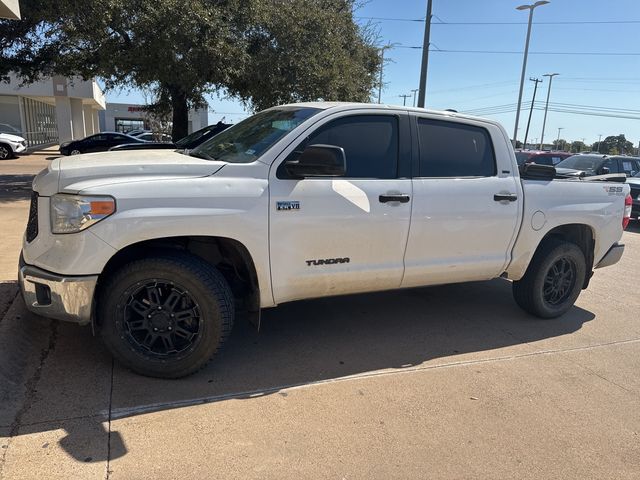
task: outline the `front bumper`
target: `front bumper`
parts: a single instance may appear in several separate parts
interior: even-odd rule
[[[14,153],[22,153],[27,149],[26,145],[22,145],[21,143],[14,146]]]
[[[51,273],[33,266],[26,265],[21,258],[19,269],[19,282],[22,294],[28,309],[41,316],[77,323],[83,325],[91,323],[91,317],[94,293],[98,277],[97,275],[85,276],[63,276]]]
[[[600,268],[610,266],[616,263],[620,260],[622,256],[624,251],[625,245],[616,243],[609,250],[605,255],[598,263],[595,268]]]

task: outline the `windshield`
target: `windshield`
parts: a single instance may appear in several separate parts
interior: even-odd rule
[[[267,110],[250,117],[215,136],[190,152],[189,155],[233,163],[249,163],[254,161],[286,134],[295,128],[307,119],[321,110],[315,108],[283,107],[282,108]]]
[[[583,155],[575,155],[565,159],[557,164],[555,168],[565,168],[578,170],[582,171],[593,172],[597,171],[604,161],[602,157],[589,156]]]

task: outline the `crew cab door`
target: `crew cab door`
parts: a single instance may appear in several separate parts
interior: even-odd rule
[[[404,269],[403,260],[410,221],[412,186],[409,176],[411,153],[409,117],[406,113],[394,114],[364,109],[356,114],[352,111],[335,114],[318,122],[288,147],[273,163],[270,173],[270,256],[274,299],[276,303],[300,299],[377,290],[400,287]],[[295,159],[307,146],[319,144],[343,147],[346,158],[346,175],[342,177],[312,177],[301,179],[291,179],[283,165],[287,159]]]
[[[489,279],[500,275],[506,267],[519,224],[522,207],[522,188],[513,171],[512,150],[500,128],[495,125],[467,120],[462,122],[454,117],[446,120],[417,116],[413,118],[418,146],[417,173],[413,179],[413,205],[410,232],[405,259],[405,274],[402,286],[412,286]]]

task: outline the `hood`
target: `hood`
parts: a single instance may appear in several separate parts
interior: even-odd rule
[[[0,133],[0,139],[5,139],[12,142],[17,143],[24,142],[25,140],[24,138],[17,135],[10,134],[4,133]]]
[[[113,184],[202,177],[214,174],[224,166],[225,162],[210,161],[184,155],[168,150],[146,150],[140,151],[105,152],[58,158],[51,163],[47,169],[39,174],[34,181],[33,188],[42,195],[46,196],[61,192],[68,193],[78,193],[95,187]]]

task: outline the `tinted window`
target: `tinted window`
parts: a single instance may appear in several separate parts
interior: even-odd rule
[[[491,141],[489,134],[484,128],[451,122],[426,119],[418,119],[418,136],[420,148],[420,175],[424,177],[456,177],[479,176],[493,176],[496,172],[495,158]]]
[[[622,159],[620,160],[619,160],[622,172],[626,173],[627,175],[631,176],[635,175],[638,171],[638,166],[635,160],[628,159]]]
[[[355,178],[380,178],[384,179],[395,178],[397,174],[398,152],[398,121],[397,117],[385,115],[358,115],[341,118],[328,123],[313,133],[300,147],[309,145],[322,144],[342,147],[345,151],[347,166],[346,177]],[[298,155],[302,148],[298,148]]]

